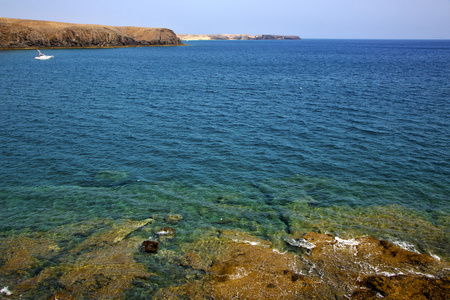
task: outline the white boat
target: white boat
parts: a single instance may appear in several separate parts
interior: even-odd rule
[[[42,60],[46,60],[54,57],[55,56],[48,55],[44,55],[44,54],[39,51],[41,50],[37,50],[39,54],[39,56],[35,57],[35,59]]]

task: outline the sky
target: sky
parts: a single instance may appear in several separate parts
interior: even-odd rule
[[[0,0],[0,17],[54,21],[76,23],[125,26],[160,27],[172,29],[175,33],[196,34],[215,34],[220,33],[249,34],[253,35],[264,34],[297,35],[303,38],[368,39],[450,39],[450,0],[219,0],[69,0]]]

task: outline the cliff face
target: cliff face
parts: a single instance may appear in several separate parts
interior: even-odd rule
[[[105,47],[142,46],[171,45],[182,45],[181,41],[172,30],[164,28],[130,27],[77,24],[44,21],[24,20],[20,19],[0,18],[0,48],[4,49],[25,48],[66,48]]]
[[[300,38],[299,36],[291,35],[259,35],[254,37],[257,40],[300,40]]]
[[[255,35],[241,34],[209,34],[205,35],[189,34],[178,34],[178,37],[182,40],[300,40],[300,36],[290,35],[259,35],[253,36]]]

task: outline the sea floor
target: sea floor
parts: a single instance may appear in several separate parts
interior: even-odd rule
[[[147,299],[292,299],[300,297],[307,299],[377,299],[388,295],[392,299],[404,299],[402,295],[422,295],[423,299],[444,299],[442,295],[449,292],[449,216],[444,212],[431,214],[397,204],[373,205],[322,205],[320,198],[335,182],[325,179],[313,181],[300,176],[276,181],[269,181],[236,186],[191,186],[170,182],[112,185],[100,177],[101,184],[95,187],[65,186],[21,189],[9,192],[5,207],[12,212],[22,210],[21,223],[12,217],[10,226],[5,223],[0,239],[0,279],[1,297],[7,299]],[[25,199],[38,199],[39,207],[26,206]],[[156,242],[157,248],[145,249],[145,241]],[[112,180],[123,180],[120,176]]]

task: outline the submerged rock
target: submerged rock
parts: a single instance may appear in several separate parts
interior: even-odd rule
[[[178,224],[179,221],[183,219],[182,215],[178,214],[171,214],[166,216],[165,221],[170,224]]]
[[[109,298],[120,298],[124,291],[130,288],[134,280],[139,279],[148,280],[152,274],[147,271],[142,264],[136,262],[133,257],[138,253],[138,249],[141,239],[137,237],[128,237],[131,233],[151,222],[151,219],[139,221],[126,221],[112,224],[108,222],[99,222],[108,227],[102,229],[98,229],[98,223],[89,224],[96,230],[92,231],[81,225],[79,232],[94,232],[71,250],[64,251],[57,246],[57,242],[49,237],[63,237],[62,227],[45,233],[41,233],[40,236],[48,236],[48,238],[38,237],[19,237],[1,241],[2,258],[0,260],[0,279],[7,278],[14,288],[14,292],[28,299],[46,299],[52,294],[54,299]],[[76,230],[69,225],[67,233],[76,234]],[[58,257],[59,264],[55,265],[55,256]],[[59,289],[56,293],[55,288]]]
[[[157,252],[159,248],[159,243],[155,241],[149,240],[145,240],[142,244],[142,246],[141,246],[144,252],[151,253],[157,253]]]
[[[123,299],[127,295],[138,295],[139,291],[153,299],[230,299],[234,298],[249,299],[380,299],[443,299],[450,293],[449,266],[446,261],[405,249],[391,243],[367,236],[350,239],[344,239],[331,235],[312,232],[283,235],[285,243],[283,250],[275,248],[271,242],[239,231],[230,230],[212,231],[193,242],[180,245],[181,253],[166,249],[160,250],[158,241],[147,240],[143,243],[144,226],[153,221],[148,219],[140,221],[101,221],[68,227],[68,231],[57,229],[27,237],[14,237],[1,240],[0,277],[4,286],[8,286],[14,295],[21,295],[25,299],[48,299],[52,295],[53,299]],[[162,227],[158,232],[161,238],[176,233],[173,227]],[[163,281],[165,285],[174,284],[155,292],[151,288]],[[69,243],[69,249],[59,249],[58,244]],[[139,251],[140,245],[144,251],[157,254],[147,255]],[[71,235],[62,240],[53,240],[54,237],[62,238],[65,234]],[[68,241],[76,235],[76,244]],[[169,274],[171,282],[166,282],[165,274]],[[156,274],[150,272],[154,265]],[[155,228],[148,227],[151,232],[155,232]]]
[[[128,178],[129,175],[125,172],[112,170],[105,170],[98,172],[95,177],[98,179],[102,179],[114,181],[123,180],[127,178]]]
[[[147,272],[143,265],[136,262],[133,257],[133,253],[136,252],[140,240],[133,238],[121,241],[113,245],[109,245],[79,256],[75,264],[71,266],[69,271],[59,278],[58,283],[64,287],[68,291],[76,296],[87,295],[95,299],[104,298],[118,298],[126,289],[130,288],[134,279],[138,278],[149,279],[151,274]]]
[[[155,233],[159,236],[174,236],[176,232],[176,230],[174,228],[170,227],[165,227],[161,228],[158,232]]]
[[[121,241],[127,237],[130,233],[137,230],[144,226],[153,222],[153,219],[147,219],[140,221],[125,221],[121,223],[114,225],[112,229],[100,231],[92,235],[76,247],[71,250],[72,253],[89,250],[87,249],[91,248],[95,248],[99,246],[112,245]]]
[[[156,232],[156,234],[158,237],[159,242],[165,242],[165,241],[173,239],[175,237],[176,231],[174,228],[170,227],[164,227],[162,228]]]
[[[3,265],[0,269],[0,273],[25,272],[37,265],[39,259],[44,260],[56,255],[58,251],[58,247],[56,242],[50,239],[44,238],[16,237],[0,243],[0,253],[2,253],[2,258],[0,259],[4,261]]]

